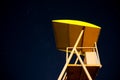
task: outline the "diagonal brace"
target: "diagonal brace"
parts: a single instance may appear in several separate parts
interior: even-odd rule
[[[70,55],[63,68],[61,73],[60,74],[58,78],[58,80],[61,80],[65,72],[70,61],[72,57],[77,46],[83,34],[83,30],[82,30],[74,46]]]
[[[92,79],[89,73],[82,60],[80,56],[79,55],[79,54],[75,48],[75,52],[83,68],[89,80],[93,80]]]

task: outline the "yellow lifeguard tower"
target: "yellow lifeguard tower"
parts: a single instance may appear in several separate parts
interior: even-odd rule
[[[58,78],[58,80],[94,80],[98,72],[98,71],[102,66],[100,62],[99,54],[98,51],[97,47],[97,43],[101,28],[98,26],[87,22],[75,20],[69,20],[63,19],[61,20],[52,20],[54,32],[56,44],[57,49],[66,52],[66,62]],[[75,56],[76,54],[76,58],[74,63],[72,63],[70,62],[74,54]],[[83,58],[80,57],[83,56]]]

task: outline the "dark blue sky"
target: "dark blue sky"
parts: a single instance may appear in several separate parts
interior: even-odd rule
[[[4,1],[1,6],[0,13],[1,13],[0,18],[1,19],[0,26],[0,71],[1,75],[0,76],[0,80],[57,80],[57,78],[63,66],[65,61],[65,57],[64,53],[57,50],[55,46],[54,36],[52,26],[51,20],[56,19],[73,19],[85,21],[93,23],[102,27],[102,28],[98,43],[98,47],[102,65],[103,65],[102,69],[100,69],[99,73],[96,79],[99,80],[118,80],[119,62],[119,57],[118,36],[119,18],[120,16],[118,12],[119,10],[118,5],[119,3],[115,0],[77,0],[79,1],[73,0],[65,1],[43,0],[45,1],[37,0],[39,1],[33,0],[28,0],[30,1],[24,0],[18,0],[14,1],[10,0],[8,1]]]

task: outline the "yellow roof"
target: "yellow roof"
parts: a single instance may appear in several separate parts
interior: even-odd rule
[[[88,27],[100,28],[100,27],[94,24],[89,23],[84,21],[73,20],[63,19],[65,20],[61,19],[63,20],[52,20],[52,22],[55,22],[68,24],[76,25]]]
[[[99,34],[101,29],[102,28],[98,26],[87,22],[75,20],[71,20],[63,19],[61,20],[52,20],[54,32],[56,44],[56,47],[59,49],[66,50],[66,47],[73,47],[81,31],[84,30],[84,32],[83,36],[80,41],[78,45],[78,47],[93,47],[95,42],[99,41],[98,40]],[[87,50],[83,49],[86,51],[91,51],[91,49],[85,49]]]

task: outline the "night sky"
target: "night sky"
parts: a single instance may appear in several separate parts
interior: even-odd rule
[[[118,32],[119,24],[119,18],[120,18],[118,5],[119,3],[115,0],[80,0],[76,1],[76,0],[71,1],[71,0],[66,1],[43,0],[18,0],[14,1],[10,0],[6,1],[4,0],[4,2],[0,2],[1,3],[0,16],[0,70],[0,80],[57,80],[57,78],[62,69],[65,62],[65,53],[61,52],[56,49],[53,31],[52,24],[51,20],[56,19],[72,19],[85,21],[96,24],[102,28],[98,43],[99,54],[100,56],[101,62],[103,66],[100,70],[97,77],[96,76],[96,80],[119,80],[118,74],[120,65],[119,58],[119,44],[118,40],[119,36]]]

